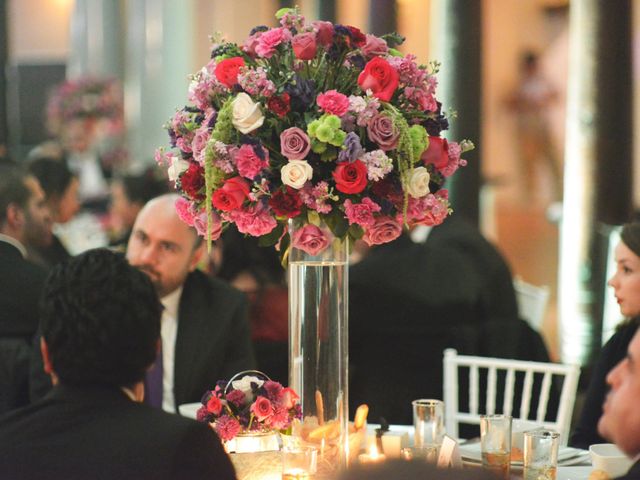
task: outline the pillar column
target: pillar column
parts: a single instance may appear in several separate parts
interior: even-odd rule
[[[481,62],[482,32],[482,2],[462,0],[443,0],[433,3],[432,40],[435,53],[431,56],[443,63],[438,78],[439,82],[437,96],[442,103],[445,111],[452,109],[457,112],[457,118],[450,119],[450,129],[442,134],[449,139],[456,140],[469,139],[477,145],[481,140],[481,124],[482,77]],[[479,221],[479,195],[481,180],[481,169],[480,148],[464,154],[468,164],[447,181],[446,185],[450,192],[451,203],[455,211],[477,225]]]
[[[563,216],[560,234],[559,314],[559,329],[562,361],[588,363],[600,346],[602,314],[602,296],[605,285],[603,235],[599,234],[605,224],[619,224],[627,220],[631,211],[632,114],[631,39],[631,1],[603,2],[596,0],[583,0],[570,3],[570,46],[565,157]]]
[[[397,27],[397,4],[395,0],[369,0],[369,24],[368,33],[378,36],[396,31]]]

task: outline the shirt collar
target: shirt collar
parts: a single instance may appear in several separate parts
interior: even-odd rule
[[[167,313],[173,317],[173,318],[177,318],[179,303],[183,289],[182,285],[177,289],[165,296],[160,299]]]
[[[410,232],[410,236],[413,243],[425,243],[433,227],[430,226],[418,225]]]
[[[19,251],[24,259],[27,255],[27,251],[23,244],[13,237],[4,234],[0,234],[0,241],[3,241],[10,244],[19,250]]]

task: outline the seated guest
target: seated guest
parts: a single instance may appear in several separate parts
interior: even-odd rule
[[[80,208],[78,193],[79,181],[71,172],[64,162],[54,158],[40,157],[30,162],[28,169],[31,174],[37,178],[45,193],[46,201],[54,223],[63,224],[71,220]],[[27,245],[28,259],[48,269],[54,265],[66,259],[70,256],[67,250],[57,236],[54,233],[51,237],[51,243],[47,245],[38,244]]]
[[[614,443],[630,458],[636,460],[626,475],[618,478],[626,480],[640,480],[640,410],[637,405],[640,398],[640,332],[637,331],[633,336],[627,348],[625,357],[608,373],[606,380],[610,388],[602,408],[603,412],[598,424],[598,431],[602,437]]]
[[[256,237],[244,236],[231,225],[222,235],[222,249],[221,261],[217,276],[247,294],[250,306],[249,313],[252,340],[256,357],[257,367],[260,371],[267,373],[271,379],[285,384],[288,383],[288,292],[286,284],[286,271],[282,266],[277,252],[272,248],[260,247]]]
[[[153,198],[167,192],[168,188],[167,182],[155,178],[153,169],[149,169],[138,175],[129,174],[116,177],[112,180],[110,188],[111,192],[111,198],[109,209],[110,221],[114,237],[110,243],[111,247],[124,251],[128,242],[134,222],[139,212],[146,203]]]
[[[175,414],[179,405],[200,401],[204,392],[213,388],[218,380],[229,379],[238,372],[256,368],[251,343],[245,296],[221,280],[213,278],[196,269],[206,246],[195,230],[181,221],[176,212],[175,205],[178,195],[166,194],[148,202],[138,215],[128,245],[126,256],[130,263],[149,276],[165,308],[162,317],[162,353],[158,367],[161,371],[161,381],[153,383],[148,402]],[[37,397],[47,390],[40,383],[32,393]]]
[[[43,192],[38,182],[33,176],[27,175],[16,166],[4,162],[0,167],[0,380],[0,413],[27,404],[28,400],[29,345],[37,327],[38,321],[37,305],[46,274],[44,270],[26,260],[26,249],[24,245],[28,239],[38,236],[45,236],[49,230],[50,219]]]
[[[58,479],[116,478],[121,479],[158,479],[235,478],[233,468],[215,433],[206,425],[141,404],[144,394],[143,379],[148,368],[153,364],[158,349],[162,307],[147,276],[130,266],[120,254],[103,249],[89,251],[53,268],[45,286],[41,305],[42,353],[46,372],[51,375],[55,386],[47,396],[34,404],[0,418],[0,477],[16,480],[37,478]]]
[[[608,281],[608,285],[612,287],[621,312],[627,319],[618,328],[616,332],[603,347],[593,371],[580,418],[572,435],[569,444],[579,448],[587,448],[591,445],[606,442],[597,431],[598,421],[602,415],[602,406],[607,393],[606,377],[608,372],[626,356],[629,343],[638,329],[640,322],[640,223],[632,223],[624,226],[621,233],[621,239],[615,250],[616,271],[612,278]]]

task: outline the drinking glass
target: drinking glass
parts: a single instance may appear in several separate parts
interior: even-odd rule
[[[482,463],[484,468],[492,471],[499,476],[505,479],[509,479],[510,469],[511,439],[511,431],[512,417],[504,415],[480,415],[481,447]]]
[[[538,430],[528,431],[524,433],[524,480],[556,480],[557,461],[560,433],[551,430],[539,429]]]
[[[316,472],[317,468],[317,448],[309,446],[292,446],[283,448],[282,453],[282,480],[308,480],[312,479]]]
[[[419,399],[412,402],[413,410],[413,419],[415,431],[414,438],[414,443],[415,447],[420,448],[432,446],[441,446],[445,434],[444,425],[444,404],[441,400],[429,399]]]

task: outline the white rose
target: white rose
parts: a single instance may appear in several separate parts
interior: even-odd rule
[[[313,174],[313,169],[306,160],[291,160],[281,168],[281,179],[284,184],[295,189],[300,189],[305,183],[307,181],[311,179]]]
[[[411,173],[409,177],[407,186],[407,190],[410,195],[415,198],[420,198],[426,195],[430,192],[429,187],[430,175],[425,167],[416,167]]]
[[[232,381],[232,385],[233,389],[239,390],[244,393],[246,398],[249,402],[253,402],[253,395],[251,385],[251,383],[255,383],[259,387],[263,386],[264,381],[261,379],[255,376],[246,375],[239,380]]]
[[[248,94],[241,91],[232,102],[232,123],[241,133],[246,134],[262,126],[264,119],[259,103],[255,103]]]
[[[168,169],[168,174],[169,180],[173,182],[177,181],[180,175],[189,168],[189,162],[182,159],[176,156],[171,158],[171,163]]]

